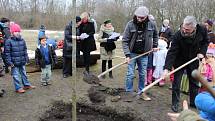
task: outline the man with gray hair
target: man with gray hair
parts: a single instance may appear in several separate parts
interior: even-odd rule
[[[173,38],[172,43],[167,55],[165,63],[163,77],[166,77],[168,73],[172,68],[176,68],[196,57],[203,58],[206,53],[208,45],[208,40],[207,31],[204,27],[199,25],[196,20],[195,17],[191,16],[187,16],[184,20],[179,31],[174,34]],[[174,112],[178,112],[179,103],[180,97],[180,87],[182,76],[184,72],[185,68],[186,69],[188,78],[189,78],[190,100],[190,105],[191,107],[195,107],[194,100],[196,96],[198,93],[199,86],[198,81],[196,81],[192,78],[191,73],[194,69],[197,69],[199,65],[199,61],[194,61],[194,62],[178,71],[174,73],[174,80],[172,84],[172,104],[171,108]]]
[[[126,57],[126,60],[128,64],[128,68],[127,73],[125,80],[125,88],[128,93],[132,94],[134,90],[133,89],[133,80],[135,75],[134,74],[136,63],[138,67],[139,78],[138,87],[138,91],[140,91],[144,88],[144,84],[146,73],[147,66],[148,60],[148,55],[143,56],[139,58],[135,59],[131,61],[130,59],[141,54],[149,51],[153,48],[157,48],[158,42],[158,37],[157,28],[154,22],[150,21],[148,16],[149,14],[149,9],[144,6],[137,8],[134,14],[133,20],[129,21],[127,25],[123,34],[122,43],[124,53]],[[151,100],[144,92],[140,98],[147,101]]]

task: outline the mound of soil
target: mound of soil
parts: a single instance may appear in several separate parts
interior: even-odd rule
[[[83,78],[83,82],[84,81],[89,84],[100,84],[100,81],[98,77],[93,74],[84,74]]]
[[[126,110],[126,112],[118,112],[113,109],[112,109],[109,107],[104,107],[89,104],[79,103],[77,105],[77,121],[143,121],[140,119],[136,119],[134,118],[138,116],[135,113],[129,110]],[[68,104],[63,102],[64,101],[56,101],[58,102],[54,102],[52,107],[50,110],[46,111],[40,119],[40,121],[71,121],[72,119],[72,104]]]
[[[106,96],[101,92],[97,90],[97,86],[93,86],[88,90],[89,98],[91,101],[91,102],[96,103],[104,103],[105,102],[105,98]]]

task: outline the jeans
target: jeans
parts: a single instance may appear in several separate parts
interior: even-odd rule
[[[19,67],[14,66],[16,67],[12,67],[11,72],[13,79],[13,81],[15,86],[15,90],[18,90],[22,88],[22,84],[24,86],[30,86],[31,85],[27,78],[26,69],[25,71],[25,66],[17,66]]]
[[[125,86],[125,88],[127,92],[132,92],[133,90],[133,80],[135,76],[135,67],[137,62],[139,77],[138,88],[138,92],[142,90],[144,87],[145,77],[147,72],[146,69],[147,71],[148,56],[143,56],[141,57],[140,57],[129,62],[131,63],[128,63],[128,68],[125,80],[126,85],[125,83],[126,88]],[[131,59],[132,58],[136,56],[138,56],[138,54],[132,53],[130,55]]]
[[[42,70],[41,75],[41,83],[46,83],[50,81],[51,79],[51,64],[48,65],[47,64],[45,68],[41,68],[41,72]]]

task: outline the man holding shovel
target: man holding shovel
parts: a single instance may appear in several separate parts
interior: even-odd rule
[[[177,68],[181,66],[183,64],[194,58],[198,57],[199,58],[203,58],[206,53],[208,44],[208,39],[207,32],[206,28],[203,27],[198,24],[197,23],[196,18],[192,16],[186,16],[180,29],[173,37],[172,43],[167,55],[165,63],[163,77],[167,77],[169,75],[168,72],[173,68],[171,67]],[[199,64],[197,60],[192,63],[178,71],[174,73],[174,80],[172,84],[172,104],[171,108],[174,112],[178,112],[179,103],[180,97],[180,86],[182,77],[184,70],[185,69],[186,69],[189,80],[190,98],[190,105],[191,107],[195,107],[194,100],[197,94],[198,94],[199,84],[197,81],[195,81],[191,75],[191,73],[193,70],[198,68]]]
[[[129,21],[127,25],[123,34],[122,43],[124,53],[126,57],[126,60],[128,64],[128,70],[125,79],[125,86],[126,92],[133,94],[133,82],[134,76],[135,66],[137,63],[139,76],[138,88],[138,92],[139,92],[144,88],[144,84],[147,66],[148,60],[148,55],[142,56],[138,58],[134,59],[131,59],[143,53],[145,53],[149,51],[153,48],[157,48],[158,42],[158,35],[157,28],[154,22],[153,22],[148,19],[149,11],[150,10],[144,6],[137,8],[134,14],[133,20]],[[144,92],[140,97],[141,99],[146,100],[151,100]]]

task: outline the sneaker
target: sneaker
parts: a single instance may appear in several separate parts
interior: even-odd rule
[[[45,83],[40,84],[43,86],[47,86],[49,84]]]
[[[31,86],[24,86],[24,88],[22,89],[26,90],[31,89],[35,89],[36,87],[37,86],[33,86],[29,85]]]
[[[51,82],[46,82],[47,85],[51,85]]]
[[[145,101],[151,101],[151,97],[150,99],[145,93],[142,93],[140,97],[142,99]]]
[[[109,75],[109,78],[112,79],[113,79],[113,75]]]
[[[20,90],[16,90],[17,93],[25,93],[25,90],[22,88],[18,89]]]
[[[65,74],[64,73],[63,78],[67,78],[68,76],[69,75]]]
[[[4,97],[3,96],[5,92],[5,90],[3,88],[0,92],[0,97]]]
[[[104,75],[102,75],[101,78],[104,79],[107,77]]]
[[[160,85],[158,86],[162,87],[166,84],[162,82],[158,84]]]

